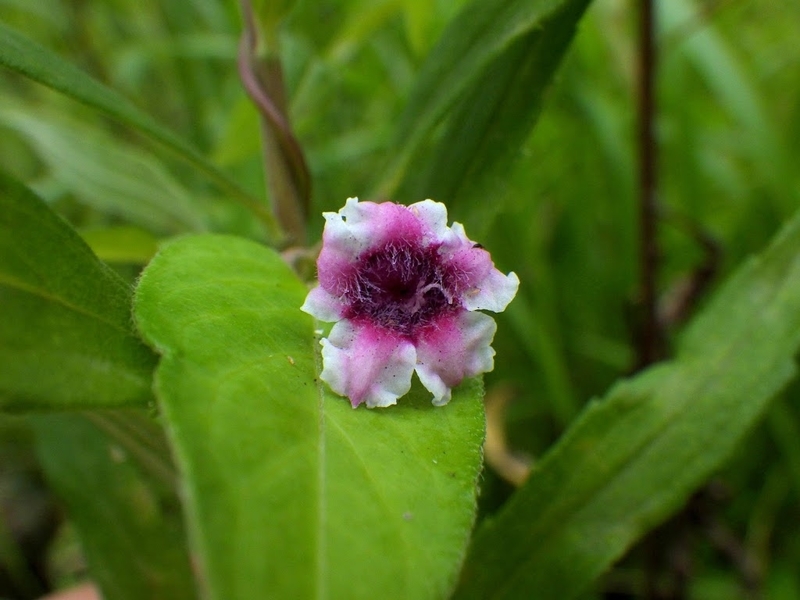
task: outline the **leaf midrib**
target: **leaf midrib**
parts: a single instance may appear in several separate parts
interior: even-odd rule
[[[60,296],[55,295],[44,289],[26,283],[5,273],[0,272],[0,286],[4,285],[8,287],[43,299],[50,302],[63,306],[69,310],[93,319],[106,325],[132,338],[136,337],[133,332],[106,318],[81,306],[72,303]]]
[[[327,506],[325,501],[327,485],[325,463],[326,447],[325,442],[324,403],[325,395],[324,384],[319,376],[322,371],[322,359],[320,345],[321,336],[315,332],[311,338],[315,369],[315,375],[314,379],[318,397],[318,433],[319,437],[318,456],[318,491],[319,495],[317,520],[318,526],[317,568],[318,574],[316,585],[316,596],[318,600],[327,600],[327,576],[328,566],[325,548],[327,544],[326,534],[327,530]],[[315,319],[313,320],[315,331],[320,329],[320,323]]]

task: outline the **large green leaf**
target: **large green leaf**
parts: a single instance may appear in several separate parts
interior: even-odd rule
[[[151,376],[156,356],[136,337],[131,316],[131,291],[129,285],[93,255],[90,249],[70,227],[24,186],[0,173],[0,335],[0,406],[7,408],[61,408],[141,404],[151,398]]]
[[[574,598],[617,559],[633,542],[681,506],[698,486],[727,459],[738,442],[763,413],[770,400],[795,374],[793,358],[800,344],[800,215],[793,220],[762,255],[748,262],[723,288],[685,334],[676,359],[615,386],[604,399],[592,403],[497,517],[485,523],[477,534],[458,589],[457,598]]]
[[[136,293],[135,314],[142,333],[163,354],[156,385],[178,464],[184,475],[189,526],[211,600],[269,598],[437,598],[445,596],[453,584],[473,520],[484,426],[481,383],[475,379],[462,384],[447,407],[433,408],[429,395],[418,388],[389,410],[352,409],[348,401],[331,393],[316,377],[320,367],[313,319],[298,310],[307,291],[277,254],[254,243],[231,237],[206,235],[183,238],[165,247],[145,270]]]
[[[126,447],[106,435],[85,417],[74,413],[32,417],[37,437],[37,451],[48,481],[67,507],[70,518],[77,528],[92,577],[100,586],[106,598],[118,600],[190,600],[197,597],[180,516],[180,507],[174,494],[149,478]]]
[[[240,202],[260,217],[273,236],[277,236],[277,225],[266,206],[251,196],[190,145],[170,130],[162,126],[119,93],[107,87],[56,54],[0,22],[0,64],[89,106],[102,111],[167,148],[184,160],[195,166],[213,181],[232,198]]]
[[[449,26],[425,63],[397,129],[395,159],[381,190],[382,195],[404,198],[434,197],[452,203],[461,197],[474,199],[487,191],[487,177],[497,183],[501,172],[508,170],[535,121],[541,107],[543,95],[574,33],[576,25],[590,0],[499,0],[490,2],[479,0],[467,6]],[[447,124],[433,147],[429,149],[426,145],[442,122]]]

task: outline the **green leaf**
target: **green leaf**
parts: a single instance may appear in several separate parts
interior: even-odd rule
[[[397,129],[395,159],[379,195],[411,199],[431,197],[452,203],[458,199],[477,198],[509,168],[533,126],[542,104],[542,97],[574,33],[576,25],[590,0],[501,0],[490,2],[479,0],[467,6],[450,25],[424,65]],[[431,150],[425,146],[442,122],[446,122],[444,132]]]
[[[190,600],[195,598],[194,585],[184,534],[181,526],[179,505],[174,495],[154,484],[126,448],[107,436],[84,416],[73,414],[50,415],[31,418],[37,435],[37,451],[48,481],[66,505],[70,517],[77,528],[90,569],[91,576],[101,587],[104,597],[125,600],[159,599]]]
[[[704,88],[720,112],[728,113],[735,119],[737,135],[741,137],[742,150],[752,161],[761,180],[773,187],[778,198],[785,193],[785,182],[791,180],[795,172],[794,157],[783,142],[771,115],[765,107],[765,99],[759,89],[758,77],[747,71],[748,60],[737,59],[736,47],[740,44],[739,40],[726,41],[713,27],[702,28],[687,36],[684,29],[687,24],[702,18],[702,6],[683,0],[660,3],[658,17],[663,27],[666,42],[681,38],[680,53],[685,55],[693,70],[697,71],[703,82]],[[789,207],[796,207],[796,198],[790,198]],[[680,65],[680,69],[686,69],[686,65]]]
[[[0,22],[0,65],[27,77],[87,105],[103,112],[159,143],[205,174],[233,199],[238,201],[259,216],[273,237],[277,237],[278,229],[271,214],[265,205],[250,195],[217,168],[195,149],[174,133],[162,126],[120,94],[104,85],[49,50]]]
[[[78,235],[37,197],[19,183],[0,172],[0,343],[0,408],[67,408],[140,404],[151,399],[151,375],[155,362],[154,354],[140,342],[134,330],[130,312],[131,290],[123,280],[95,257]]]
[[[377,590],[384,598],[443,598],[453,584],[473,521],[484,427],[481,383],[472,379],[457,389],[449,406],[435,409],[420,385],[392,409],[352,409],[347,400],[333,394],[318,379],[320,361],[313,320],[299,310],[307,291],[277,254],[254,243],[231,237],[206,235],[183,238],[165,247],[145,270],[136,293],[135,313],[141,332],[164,355],[157,371],[156,389],[179,466],[185,478],[188,523],[211,599],[294,598],[373,598]]]
[[[17,132],[35,148],[37,154],[47,166],[51,175],[59,184],[75,194],[81,201],[106,213],[120,217],[151,230],[164,233],[185,230],[202,230],[206,229],[197,206],[188,190],[172,177],[163,164],[137,149],[82,123],[52,116],[40,110],[0,107],[0,122]]]
[[[158,241],[152,234],[139,228],[127,226],[104,228],[94,228],[80,231],[80,235],[98,257],[105,262],[121,264],[138,264],[143,265],[150,261],[157,251]]]
[[[771,399],[795,374],[793,357],[800,345],[800,215],[796,216],[764,253],[741,268],[685,333],[676,360],[655,367],[615,386],[603,400],[593,402],[539,465],[503,510],[478,530],[455,598],[573,598],[580,594],[637,539],[680,507],[694,490],[725,462],[743,436],[763,414]]]

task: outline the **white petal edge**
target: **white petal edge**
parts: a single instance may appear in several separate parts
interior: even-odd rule
[[[409,205],[409,208],[412,212],[425,226],[429,231],[430,241],[443,241],[447,236],[450,230],[447,226],[447,207],[442,203],[428,199]]]
[[[433,394],[432,403],[435,406],[444,406],[450,402],[452,395],[452,391],[436,373],[424,367],[417,365],[415,371],[424,387]]]
[[[310,290],[303,304],[300,309],[310,315],[323,322],[335,322],[342,318],[344,311],[344,305],[340,300],[319,286]]]
[[[323,370],[320,376],[335,392],[349,398],[354,407],[364,402],[369,408],[390,406],[396,404],[398,398],[409,392],[416,359],[416,350],[411,343],[374,328],[354,326],[349,320],[342,320],[335,324],[328,338],[321,339]]]
[[[356,227],[362,220],[362,212],[359,208],[358,198],[348,198],[344,207],[337,212],[324,212],[323,216],[326,222],[324,230],[324,245],[336,249],[337,253],[354,260],[366,245],[362,237],[362,231]]]
[[[513,271],[506,275],[496,269],[492,269],[488,275],[475,287],[465,292],[462,298],[462,304],[468,311],[481,310],[487,310],[498,313],[504,311],[516,294],[520,283],[518,276]]]

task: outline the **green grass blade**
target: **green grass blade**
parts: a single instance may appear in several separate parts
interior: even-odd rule
[[[189,191],[176,180],[159,160],[131,145],[124,144],[83,123],[47,114],[39,108],[28,109],[0,107],[0,123],[12,129],[28,142],[48,169],[49,174],[56,184],[75,195],[78,200],[104,213],[159,233],[171,233],[189,230],[200,231],[207,229],[200,209]]]
[[[89,106],[105,113],[159,143],[202,172],[232,199],[244,205],[260,218],[267,228],[267,233],[275,239],[278,235],[278,228],[268,208],[230,179],[206,158],[178,136],[158,123],[123,96],[94,79],[64,59],[0,22],[0,65],[25,76]]]

